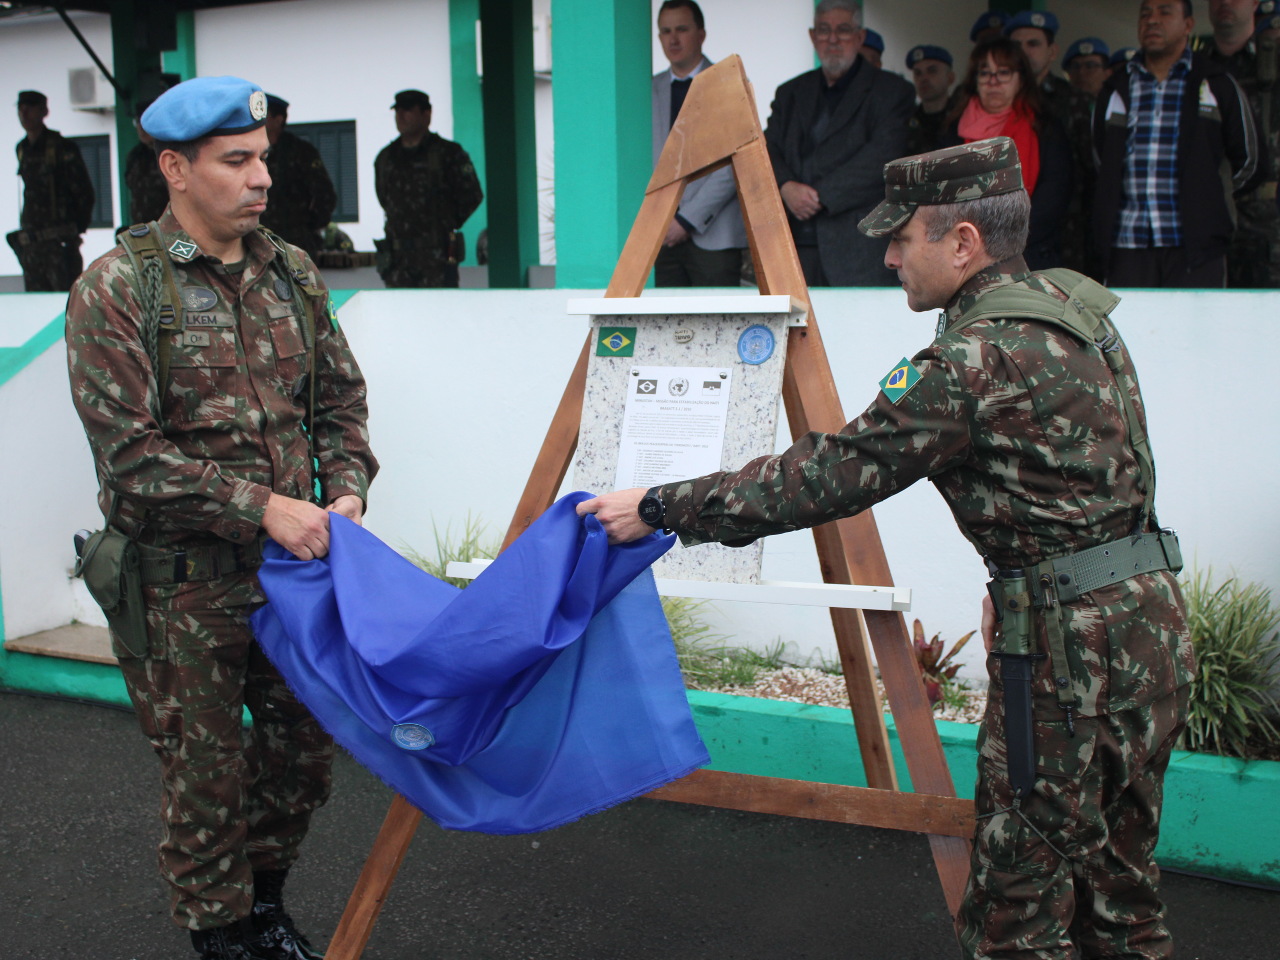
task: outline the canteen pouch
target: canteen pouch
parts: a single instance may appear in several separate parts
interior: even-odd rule
[[[88,591],[106,615],[112,635],[113,650],[118,658],[141,658],[148,655],[150,648],[147,629],[138,550],[134,541],[118,530],[108,527],[89,535],[80,549],[73,575],[84,579]]]

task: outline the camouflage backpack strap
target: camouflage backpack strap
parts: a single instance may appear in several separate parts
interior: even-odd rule
[[[327,296],[312,284],[308,273],[292,247],[270,230],[260,226],[258,232],[273,245],[280,255],[274,262],[278,275],[291,285],[294,297],[298,300],[300,307],[300,325],[307,356],[308,385],[307,389],[308,397],[306,419],[306,429],[313,467],[315,463],[315,443],[313,427],[315,410],[317,362],[316,335],[318,318],[323,310],[327,313]]]
[[[167,386],[172,336],[180,332],[180,300],[176,277],[167,251],[161,246],[159,229],[154,221],[147,224],[134,225],[120,232],[119,239],[130,260],[139,284],[139,296],[144,312],[139,324],[143,344],[151,360],[156,387],[152,412],[158,423],[162,420],[161,410],[163,394]]]

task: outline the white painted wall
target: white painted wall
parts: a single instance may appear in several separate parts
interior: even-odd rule
[[[372,490],[368,526],[388,543],[431,553],[434,527],[460,530],[468,516],[484,520],[496,540],[503,534],[585,335],[584,319],[565,315],[566,300],[599,291],[365,291],[341,310],[341,320],[370,383],[372,442],[383,469]],[[1129,292],[1116,314],[1140,371],[1159,474],[1159,518],[1180,531],[1187,561],[1265,583],[1280,598],[1280,507],[1271,489],[1280,467],[1280,404],[1265,383],[1265,357],[1280,345],[1280,294]],[[6,637],[18,636],[67,622],[75,614],[66,579],[72,530],[98,526],[88,448],[70,406],[60,343],[0,389],[0,448],[42,468],[0,472],[0,584]],[[978,626],[985,571],[936,493],[923,482],[874,509],[896,583],[913,588],[914,613],[930,632],[952,639]],[[934,316],[909,313],[900,291],[816,290],[813,301],[847,417],[854,417],[873,396],[879,379],[904,354],[910,355],[932,338]],[[826,612],[743,604],[719,606],[721,629],[737,641],[764,645],[780,637],[801,653],[835,651]],[[819,580],[810,534],[800,531],[767,541],[764,574],[772,579]],[[50,295],[11,295],[0,300],[7,317],[24,311],[53,318],[62,306]],[[978,648],[970,648],[966,672],[980,671]]]

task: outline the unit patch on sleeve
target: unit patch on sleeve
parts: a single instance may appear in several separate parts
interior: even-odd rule
[[[878,384],[888,399],[895,404],[913,388],[921,380],[921,375],[905,356]]]

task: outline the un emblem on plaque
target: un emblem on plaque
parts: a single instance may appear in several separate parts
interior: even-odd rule
[[[774,334],[766,325],[754,325],[744,330],[738,339],[738,353],[741,360],[746,364],[757,365],[764,363],[773,355],[776,344]]]

